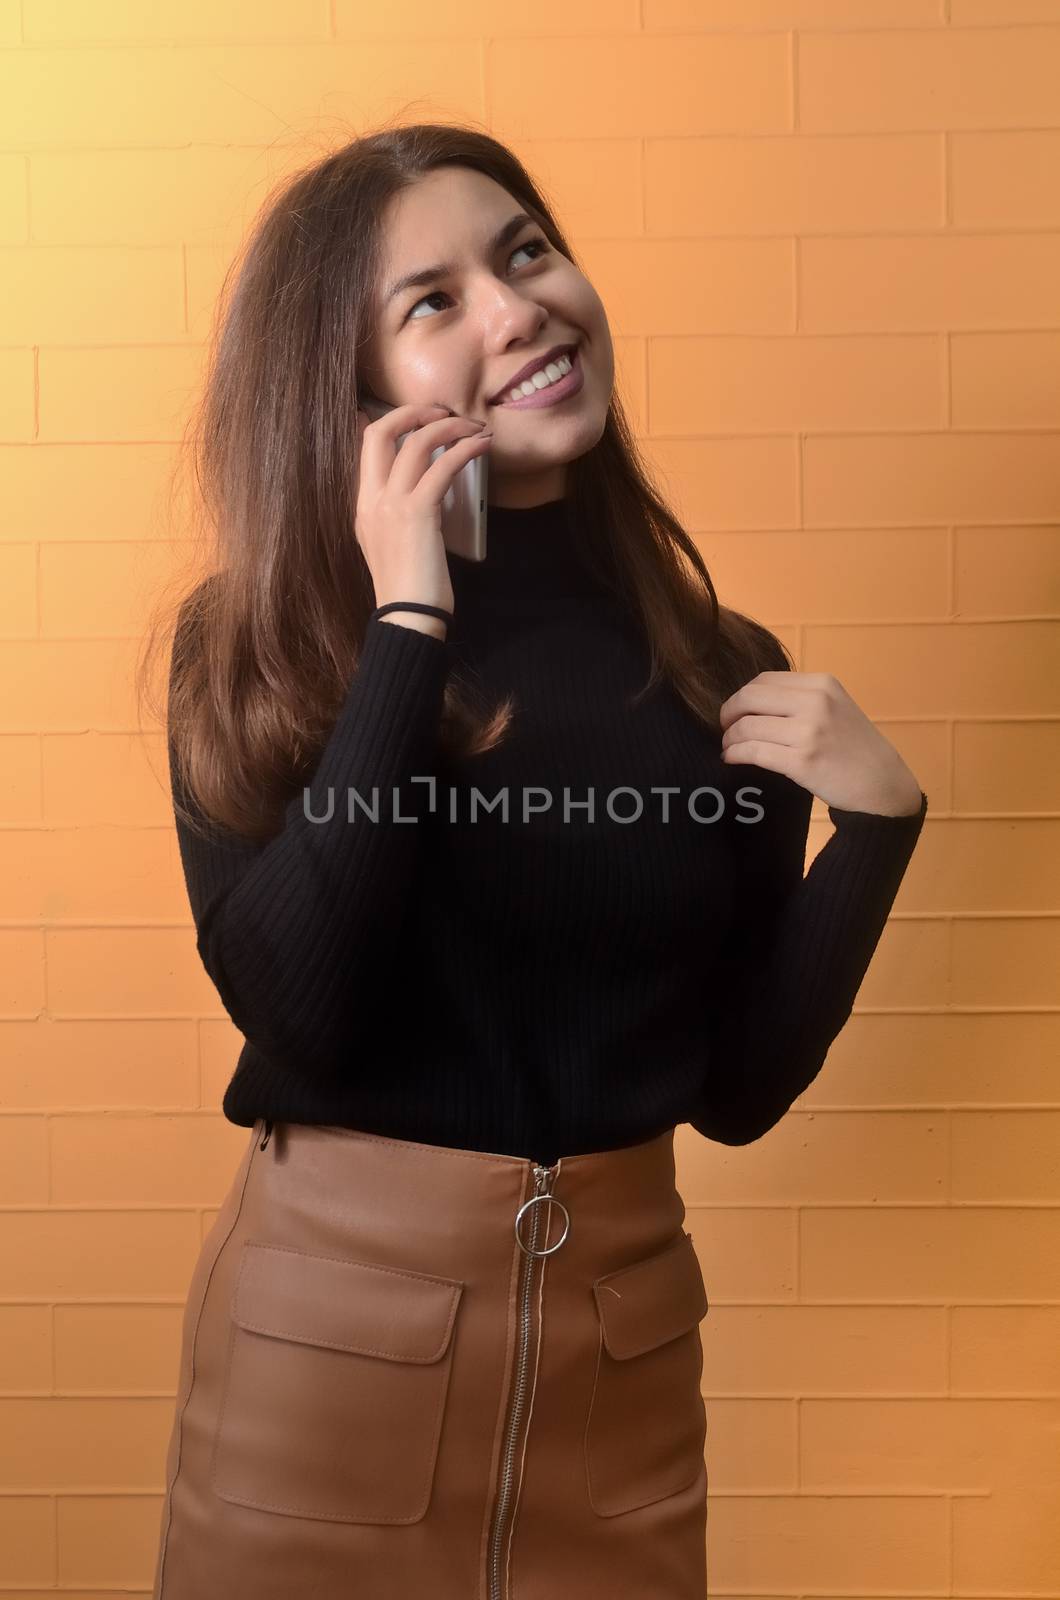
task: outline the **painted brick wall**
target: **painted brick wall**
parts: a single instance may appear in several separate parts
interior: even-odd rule
[[[1060,0],[401,0],[0,0],[0,1516],[0,1595],[109,1599],[150,1589],[184,1295],[194,1260],[247,1138],[218,1112],[239,1041],[198,962],[170,817],[160,732],[138,733],[130,677],[148,606],[185,551],[162,515],[166,483],[226,261],[274,179],[379,116],[474,118],[511,142],[544,182],[609,310],[623,395],[722,596],[780,631],[804,671],[832,671],[900,749],[930,795],[930,817],[855,1010],[816,1085],[759,1145],[728,1150],[679,1129],[680,1179],[713,1304],[704,1325],[712,1596],[1060,1596],[1060,1199],[1057,642],[1060,493]],[[815,804],[810,855],[831,829]]]

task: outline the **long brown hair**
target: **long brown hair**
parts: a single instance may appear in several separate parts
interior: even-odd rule
[[[161,709],[149,679],[160,644],[172,639],[166,720],[171,761],[180,764],[178,811],[192,827],[210,819],[248,839],[263,841],[281,829],[285,804],[308,779],[348,692],[374,599],[370,572],[354,533],[356,398],[364,384],[358,361],[369,327],[382,257],[382,218],[389,199],[439,166],[460,165],[488,175],[534,218],[556,250],[578,263],[541,193],[514,154],[487,134],[465,126],[418,124],[384,129],[359,138],[281,182],[227,271],[215,312],[203,392],[188,424],[200,498],[186,513],[202,546],[193,591],[159,606],[148,628],[136,679],[138,701]],[[720,703],[759,671],[791,664],[768,629],[720,604],[702,558],[650,477],[617,394],[612,394],[602,438],[567,468],[566,494],[585,557],[644,632],[652,671],[637,701],[664,675],[697,717],[718,733]],[[455,665],[445,689],[438,750],[447,757],[468,757],[500,743],[512,719],[512,700],[489,708]]]

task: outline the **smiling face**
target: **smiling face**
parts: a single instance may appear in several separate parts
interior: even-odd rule
[[[482,173],[457,166],[435,170],[393,198],[385,215],[385,264],[376,297],[374,331],[361,352],[360,367],[374,396],[392,405],[444,403],[461,416],[485,422],[496,431],[488,453],[488,502],[499,506],[528,507],[565,496],[568,464],[587,452],[603,434],[614,378],[614,352],[604,308],[593,287],[575,265],[552,246],[534,221],[515,222],[497,247],[492,243],[521,209],[504,188]],[[525,364],[559,346],[576,345],[575,393],[545,405],[512,405],[507,390]],[[451,269],[390,293],[399,280],[441,262]]]

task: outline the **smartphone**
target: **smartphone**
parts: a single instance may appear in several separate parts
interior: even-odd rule
[[[446,492],[441,505],[441,529],[444,546],[448,552],[472,561],[483,561],[486,555],[488,459],[484,453],[468,461],[452,481]],[[396,408],[369,395],[362,395],[357,403],[373,422]],[[441,445],[432,452],[430,460],[434,462],[449,446]],[[409,432],[398,435],[397,448],[401,448]]]

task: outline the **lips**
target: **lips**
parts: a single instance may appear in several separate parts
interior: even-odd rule
[[[507,381],[500,391],[489,398],[488,403],[492,405],[505,399],[510,390],[529,378],[533,374],[561,356],[571,354],[577,348],[576,344],[567,343],[553,348],[543,355],[536,357],[527,363]]]

